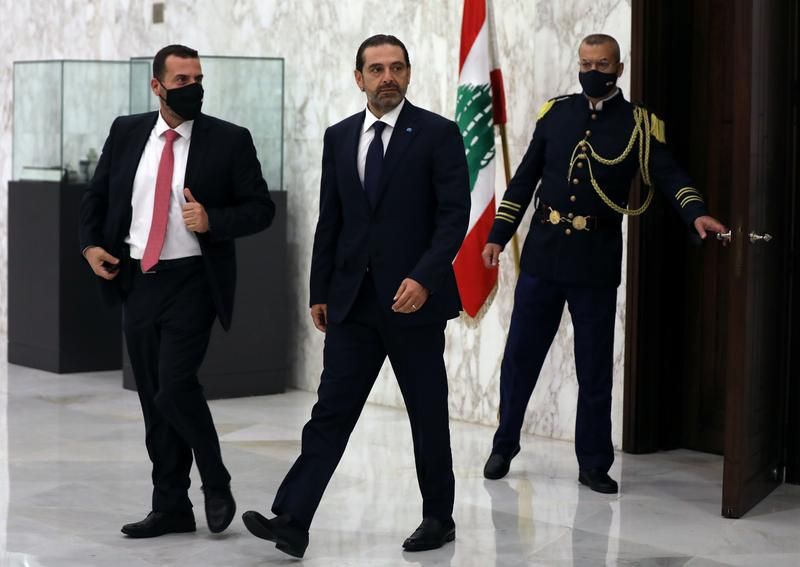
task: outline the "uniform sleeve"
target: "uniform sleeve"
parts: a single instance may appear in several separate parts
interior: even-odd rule
[[[545,150],[545,137],[546,117],[542,114],[547,112],[552,103],[546,103],[540,113],[540,118],[537,123],[529,146],[524,156],[500,202],[492,228],[487,241],[504,246],[512,238],[518,227],[532,198],[537,185],[542,176],[544,164]]]
[[[651,181],[673,206],[687,226],[691,227],[695,219],[701,216],[709,215],[703,195],[696,189],[690,176],[676,161],[666,144],[664,122],[651,113],[650,118],[650,142],[649,171]]]

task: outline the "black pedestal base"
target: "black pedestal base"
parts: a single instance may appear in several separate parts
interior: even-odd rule
[[[119,334],[121,326],[121,311],[119,307],[110,308],[103,303],[93,274],[80,254],[78,236],[79,207],[86,186],[43,181],[18,181],[9,183],[8,221],[8,362],[57,373],[111,370],[120,369],[122,361]]]

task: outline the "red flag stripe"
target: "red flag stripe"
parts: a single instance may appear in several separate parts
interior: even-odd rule
[[[493,120],[495,124],[505,124],[507,120],[506,111],[506,104],[503,77],[500,68],[494,69],[490,72],[491,85],[493,104],[492,102],[493,112]]]
[[[478,313],[497,282],[498,274],[498,269],[486,269],[483,264],[481,253],[486,242],[494,220],[495,212],[495,202],[493,197],[492,200],[467,236],[454,263],[456,278],[463,308],[469,316],[474,318]]]
[[[459,72],[460,72],[469,53],[486,19],[486,0],[465,0],[462,21],[460,53]]]

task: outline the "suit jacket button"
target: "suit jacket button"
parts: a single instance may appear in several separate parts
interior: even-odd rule
[[[571,195],[570,197],[570,201],[573,202],[577,201],[576,200],[576,196],[575,195]]]
[[[572,182],[575,186],[576,185],[579,183],[579,179],[575,178],[573,178]]]
[[[570,236],[572,232],[570,228],[567,228],[565,231],[565,235]]]

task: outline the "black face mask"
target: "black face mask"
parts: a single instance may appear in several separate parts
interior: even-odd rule
[[[163,84],[159,83],[166,90],[166,99],[162,98],[171,109],[179,116],[185,120],[194,120],[200,113],[202,105],[204,93],[204,89],[200,83],[195,83],[182,87],[171,89],[166,89]]]
[[[587,72],[579,72],[579,81],[586,95],[593,98],[602,98],[607,95],[615,88],[617,79],[617,73],[604,73],[597,70],[592,70]]]

